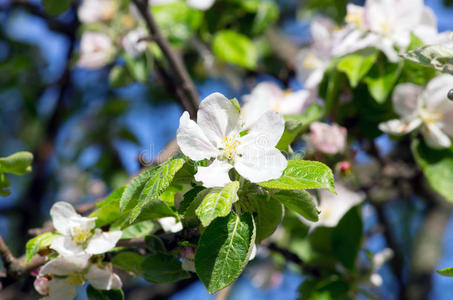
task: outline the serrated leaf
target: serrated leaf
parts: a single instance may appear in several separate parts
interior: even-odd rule
[[[30,239],[26,244],[26,257],[25,262],[27,263],[42,249],[51,245],[51,244],[57,235],[51,232],[47,232]]]
[[[188,191],[183,195],[183,199],[179,205],[178,212],[179,214],[184,215],[186,211],[189,206],[194,200],[198,193],[205,189],[203,186],[195,186],[195,187]]]
[[[192,227],[197,226],[200,222],[195,212],[198,207],[201,203],[204,198],[210,191],[209,189],[204,189],[198,193],[188,206],[183,215],[183,225],[186,227]]]
[[[139,196],[147,182],[160,166],[156,166],[158,167],[153,168],[142,173],[135,177],[127,184],[125,189],[121,197],[120,204],[120,209],[123,210],[127,208],[128,206],[131,207],[137,204],[130,201],[136,198],[134,202],[138,201]]]
[[[318,211],[315,203],[312,196],[308,192],[301,190],[282,190],[271,194],[272,196],[283,204],[288,208],[296,212],[308,220],[314,222],[318,221]]]
[[[240,33],[236,32],[232,30],[223,30],[217,32],[213,38],[212,47],[215,56],[224,61],[242,66],[251,69],[255,69],[257,64],[258,56],[257,50],[255,46],[251,40],[246,36]]]
[[[48,14],[51,16],[57,16],[68,10],[71,4],[71,0],[42,0],[43,5],[46,12]]]
[[[23,152],[18,152],[11,155],[7,157],[0,157],[0,173],[9,173],[17,175],[22,175],[27,173],[31,171],[31,165],[33,158],[33,154],[29,152],[21,151]]]
[[[153,254],[146,257],[142,264],[143,272],[143,277],[147,280],[151,282],[156,283],[175,282],[184,279],[189,278],[190,274],[182,269],[181,265],[181,261],[177,258],[173,256],[164,254]]]
[[[256,193],[249,193],[247,196],[251,202],[256,212],[256,217],[254,218],[256,225],[256,243],[258,244],[263,240],[271,235],[276,230],[278,226],[281,222],[283,217],[283,211],[282,204],[274,199],[267,193],[262,194]]]
[[[234,181],[225,186],[223,189],[214,189],[208,194],[204,197],[201,203],[196,210],[196,213],[204,227],[208,226],[215,218],[220,217],[224,217],[230,213],[232,204],[238,200],[237,192],[239,188],[239,181]]]
[[[447,48],[441,45],[428,45],[409,51],[401,56],[411,61],[425,65],[429,65],[433,67],[438,71],[446,73],[453,74],[453,49]]]
[[[337,69],[345,73],[349,80],[352,87],[356,87],[361,79],[365,76],[372,67],[376,60],[378,55],[378,50],[373,48],[369,48],[364,50],[353,53],[342,57],[337,66]]]
[[[181,169],[185,162],[185,158],[173,158],[159,166],[153,173],[144,187],[140,195],[137,205],[133,209],[131,215],[130,222],[132,223],[140,214],[144,207],[154,200],[157,200],[160,194],[164,192],[170,185],[176,173]]]
[[[254,223],[251,213],[246,213],[240,216],[231,212],[229,216],[215,219],[206,229],[201,236],[198,245],[195,257],[195,265],[196,271],[200,279],[211,294],[231,284],[241,273],[246,265],[255,241],[255,236],[256,232]]]
[[[411,146],[414,157],[417,163],[421,168],[431,188],[444,197],[448,202],[453,202],[453,148],[439,150],[430,148],[422,141],[418,140],[414,140]]]
[[[93,287],[89,284],[86,291],[87,292],[87,296],[88,300],[124,300],[124,295],[122,291],[123,290],[98,290]]]
[[[111,194],[103,201],[97,204],[98,208],[89,215],[89,217],[96,217],[96,226],[101,227],[111,223],[122,216],[125,213],[120,211],[119,206],[120,200],[125,189],[124,186],[117,189]]]
[[[448,267],[450,268],[446,268],[438,270],[437,269],[437,273],[443,276],[452,277],[453,277],[453,267]]]
[[[145,221],[139,222],[127,227],[126,228],[122,230],[122,234],[121,239],[139,238],[144,237],[155,232],[155,231],[160,227],[153,222],[154,221],[147,220]]]
[[[139,276],[143,276],[143,272],[142,265],[145,258],[141,255],[135,252],[121,252],[113,257],[112,262],[113,265],[118,268],[128,272],[131,272]]]
[[[258,183],[258,185],[268,188],[275,189],[284,189],[288,190],[303,189],[326,189],[334,193],[335,193],[335,189],[333,175],[331,169],[322,163],[316,161],[298,160],[289,160],[287,168],[284,170],[282,175],[279,179]]]

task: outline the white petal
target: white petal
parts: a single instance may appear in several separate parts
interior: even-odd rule
[[[325,69],[327,66],[328,65],[323,65],[323,66],[317,69],[310,73],[308,77],[305,82],[305,87],[308,89],[314,89],[318,87],[322,80],[324,75]]]
[[[315,99],[314,94],[307,90],[302,90],[285,95],[281,103],[279,111],[282,114],[298,114],[302,113],[309,104]]]
[[[426,142],[430,147],[439,149],[443,148],[447,148],[451,146],[451,141],[449,137],[444,133],[442,131],[436,124],[429,123],[424,126],[422,131],[424,138]]]
[[[238,150],[240,153],[242,147],[248,147],[251,145],[258,149],[273,147],[277,144],[280,139],[282,135],[284,130],[285,124],[284,120],[280,113],[273,111],[268,111],[257,120],[250,128],[247,135],[246,135],[240,139],[241,144],[239,145]]]
[[[70,300],[75,298],[76,288],[79,286],[69,284],[65,279],[55,278],[51,279],[48,284],[49,288],[49,295],[41,299],[52,300],[59,300],[66,299]]]
[[[196,9],[202,10],[206,10],[208,9],[214,4],[215,0],[187,0],[187,3],[192,7]]]
[[[256,244],[254,244],[250,255],[249,257],[249,261],[253,260],[256,256],[257,250],[257,248]]]
[[[76,216],[80,216],[76,212],[72,205],[66,202],[57,202],[51,207],[50,214],[52,218],[53,225],[57,231],[65,235],[70,234],[71,227],[68,221],[71,217]]]
[[[412,115],[416,112],[419,105],[419,97],[423,89],[419,86],[411,83],[404,83],[400,84],[396,87],[392,96],[393,104],[395,110],[399,115],[403,117],[407,117]]]
[[[241,114],[245,123],[244,127],[248,128],[262,116],[267,111],[275,109],[273,106],[278,103],[284,98],[284,94],[278,85],[272,82],[262,82],[255,87],[250,95],[244,96],[244,104],[241,110]]]
[[[95,228],[96,223],[95,222],[97,218],[98,217],[91,218],[83,217],[79,215],[75,215],[75,216],[70,217],[67,221],[71,228],[71,234],[73,234],[75,229],[81,229],[85,230],[90,231],[94,228]]]
[[[60,257],[50,261],[41,267],[39,275],[43,276],[49,274],[64,276],[75,272],[79,272],[84,269],[88,264],[89,255],[81,255],[80,256],[66,257]]]
[[[78,245],[74,242],[70,236],[59,236],[55,238],[50,246],[50,248],[55,250],[56,251],[61,255],[67,257],[69,257],[77,255],[81,255],[84,253],[83,248],[82,246]]]
[[[384,132],[388,133],[392,135],[403,135],[408,133],[412,131],[418,127],[423,123],[420,119],[415,118],[409,121],[405,121],[396,119],[392,120],[382,123],[379,124],[379,129]]]
[[[104,268],[100,268],[96,265],[91,265],[85,277],[90,283],[93,287],[99,290],[112,290],[121,289],[122,285],[121,279],[117,275],[113,273],[112,264],[107,264]]]
[[[173,233],[181,231],[183,228],[183,227],[182,223],[178,221],[175,217],[166,217],[158,220],[162,228],[165,232],[173,232]]]
[[[429,82],[422,95],[425,104],[427,108],[432,109],[436,109],[445,103],[449,103],[450,101],[447,97],[448,91],[453,88],[453,75],[444,74],[436,77]]]
[[[219,145],[224,137],[228,136],[232,133],[238,131],[241,125],[240,114],[233,105],[226,97],[219,93],[213,93],[201,101],[197,116],[197,123],[205,134],[209,141],[214,145]]]
[[[177,143],[183,153],[189,157],[193,160],[197,161],[210,158],[216,156],[218,151],[214,145],[210,142],[202,130],[195,122],[190,119],[188,112],[184,112],[180,119],[180,125],[177,131]]]
[[[105,232],[99,231],[97,230],[89,241],[86,249],[85,250],[87,253],[95,255],[104,253],[114,248],[116,244],[121,237],[122,233],[121,231]]]
[[[195,180],[202,182],[203,186],[210,188],[211,187],[222,187],[231,182],[228,173],[233,166],[227,162],[218,160],[217,159],[207,167],[198,167],[198,171],[195,175]]]
[[[287,165],[287,160],[279,150],[275,148],[261,148],[250,145],[247,147],[241,147],[242,155],[235,158],[234,166],[240,175],[252,182],[261,182],[281,177],[283,171]]]

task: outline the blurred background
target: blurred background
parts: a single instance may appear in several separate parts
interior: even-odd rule
[[[18,1],[0,0],[0,157],[22,150],[34,153],[33,172],[25,176],[10,176],[12,195],[0,199],[0,233],[16,255],[23,254],[29,228],[40,227],[47,218],[50,207],[55,201],[67,201],[77,205],[104,198],[111,190],[122,185],[145,165],[153,161],[166,144],[174,139],[183,108],[161,82],[153,77],[141,83],[135,82],[126,86],[116,83],[111,71],[112,65],[93,70],[79,67],[76,63],[80,41],[80,23],[76,11],[78,4],[75,0],[69,10],[56,18],[50,17],[44,12],[40,1]],[[341,20],[345,13],[338,10],[334,0],[273,0],[279,11],[277,17],[250,35],[263,42],[260,51],[262,66],[254,70],[245,71],[211,62],[211,53],[190,30],[172,38],[190,41],[190,50],[184,51],[184,60],[195,83],[201,99],[213,92],[219,92],[230,98],[236,97],[240,99],[258,82],[270,80],[285,88],[296,90],[303,88],[285,54],[280,57],[269,55],[269,42],[277,34],[293,47],[302,48],[310,44],[310,20],[320,12]],[[297,289],[304,278],[289,268],[278,270],[264,259],[258,257],[222,299],[298,299]],[[399,248],[410,249],[425,217],[426,203],[414,198],[411,203],[394,199],[387,204],[385,213]],[[194,280],[183,281],[176,284],[153,285],[137,278],[127,283],[125,287],[126,299],[160,299],[185,300],[220,299],[219,295],[210,296],[201,283]],[[425,4],[433,9],[438,19],[439,31],[453,30],[453,1],[426,0]],[[453,265],[453,218],[449,218],[445,231],[442,247],[437,258],[439,268]],[[450,279],[433,274],[428,299],[453,299],[453,283]],[[386,265],[379,271],[384,281],[378,292],[381,299],[397,299],[399,286],[390,267]],[[0,299],[36,299],[40,296],[31,289],[25,290],[18,284],[0,292]],[[387,247],[384,237],[378,234],[367,240],[367,249],[377,252]],[[364,206],[365,231],[377,221],[372,207]],[[393,145],[384,135],[377,139],[382,151],[388,151]],[[367,163],[367,156],[358,154],[358,163]],[[263,274],[273,274],[267,279],[261,278]],[[204,54],[200,56],[193,55],[194,50]],[[360,5],[364,1],[349,1]],[[123,65],[127,63],[118,58]]]

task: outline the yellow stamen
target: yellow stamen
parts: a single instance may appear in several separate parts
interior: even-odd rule
[[[73,241],[77,244],[84,244],[85,242],[91,238],[92,234],[89,230],[79,227],[75,227],[73,230],[72,237]]]
[[[223,142],[222,140],[223,150],[223,157],[228,160],[233,160],[237,153],[237,149],[241,142],[237,139],[237,135],[235,133],[235,135],[228,137],[224,137]]]

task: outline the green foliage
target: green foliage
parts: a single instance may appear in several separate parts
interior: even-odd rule
[[[257,50],[255,46],[251,40],[246,36],[240,33],[230,30],[224,30],[217,32],[213,39],[212,46],[213,53],[221,60],[251,69],[255,69],[257,64],[258,57]]]
[[[253,22],[252,29],[252,33],[259,34],[263,32],[267,29],[269,25],[277,21],[279,16],[279,8],[277,4],[273,2],[269,1],[258,1],[258,5],[256,10],[256,14]]]
[[[417,163],[421,168],[428,182],[433,189],[434,190],[445,198],[448,202],[453,202],[453,148],[439,150],[430,148],[422,141],[416,139],[412,143],[412,152]]]
[[[337,66],[338,69],[346,74],[349,80],[351,86],[354,88],[358,85],[359,81],[369,72],[378,57],[378,53],[377,49],[372,48],[368,48],[345,56],[341,58]]]
[[[71,5],[71,0],[42,0],[42,3],[47,14],[51,16],[57,16],[63,13],[67,10],[68,10]]]
[[[150,234],[154,233],[159,227],[155,222],[148,220],[140,222],[139,222],[129,226],[124,229],[123,228],[122,239],[139,238],[147,236]]]
[[[31,171],[31,165],[33,158],[32,153],[28,152],[18,152],[6,157],[0,157],[0,173],[9,173],[17,175],[23,175]]]
[[[184,279],[189,278],[190,274],[181,268],[181,263],[178,258],[170,255],[162,254],[153,254],[146,257],[145,258],[142,264],[143,272],[143,277],[147,280],[151,282],[156,283],[175,282]]]
[[[447,73],[453,74],[453,50],[439,45],[428,45],[409,51],[401,56],[405,57],[404,58],[417,63],[434,67],[436,70]]]
[[[200,279],[211,294],[231,284],[240,274],[244,268],[247,262],[255,241],[255,227],[252,215],[249,213],[245,213],[240,216],[233,212],[229,216],[215,219],[206,229],[201,236],[198,245],[195,257],[195,265],[196,271]]]
[[[449,277],[453,277],[453,267],[448,267],[450,268],[446,268],[438,270],[437,269],[437,273],[443,276]]]
[[[298,300],[342,300],[351,299],[347,295],[349,288],[348,282],[344,279],[336,275],[330,277],[319,280],[313,278],[309,278],[303,281],[303,283],[298,287],[299,296]]]
[[[87,290],[86,288],[87,296],[88,300],[124,300],[124,295],[122,291],[123,290],[99,290],[95,289],[92,285],[88,285]]]
[[[334,193],[335,193],[335,189],[332,170],[324,164],[316,161],[294,160],[289,160],[287,168],[283,172],[282,176],[278,179],[260,183],[257,184],[266,188],[277,189],[295,190],[298,189],[326,189]]]
[[[114,256],[112,260],[112,264],[116,267],[125,271],[134,273],[135,274],[139,276],[143,276],[143,270],[142,265],[145,258],[141,255],[135,252],[121,252]]]
[[[50,246],[53,241],[57,235],[57,234],[51,232],[47,232],[42,234],[41,234],[32,239],[29,240],[26,245],[26,251],[25,262],[28,263],[40,250],[49,246]]]
[[[288,208],[296,212],[307,219],[307,220],[315,222],[318,221],[318,211],[315,203],[312,196],[308,192],[301,190],[282,190],[271,194],[273,198],[277,199]]]
[[[364,79],[364,81],[367,85],[370,93],[375,100],[379,103],[385,102],[388,97],[393,90],[396,83],[401,72],[402,68],[402,64],[397,64],[389,63],[382,59],[379,59],[373,66],[368,74]]]
[[[117,189],[113,192],[103,201],[97,204],[98,208],[90,214],[90,217],[96,217],[96,226],[101,227],[111,223],[123,215],[119,208],[119,203],[122,196],[125,190],[124,186]]]
[[[256,225],[256,243],[260,242],[264,239],[268,237],[276,230],[278,226],[281,222],[283,217],[283,209],[282,204],[278,201],[271,197],[269,193],[256,193],[247,193],[246,197],[248,198],[252,205],[256,213],[256,217],[254,218]]]

